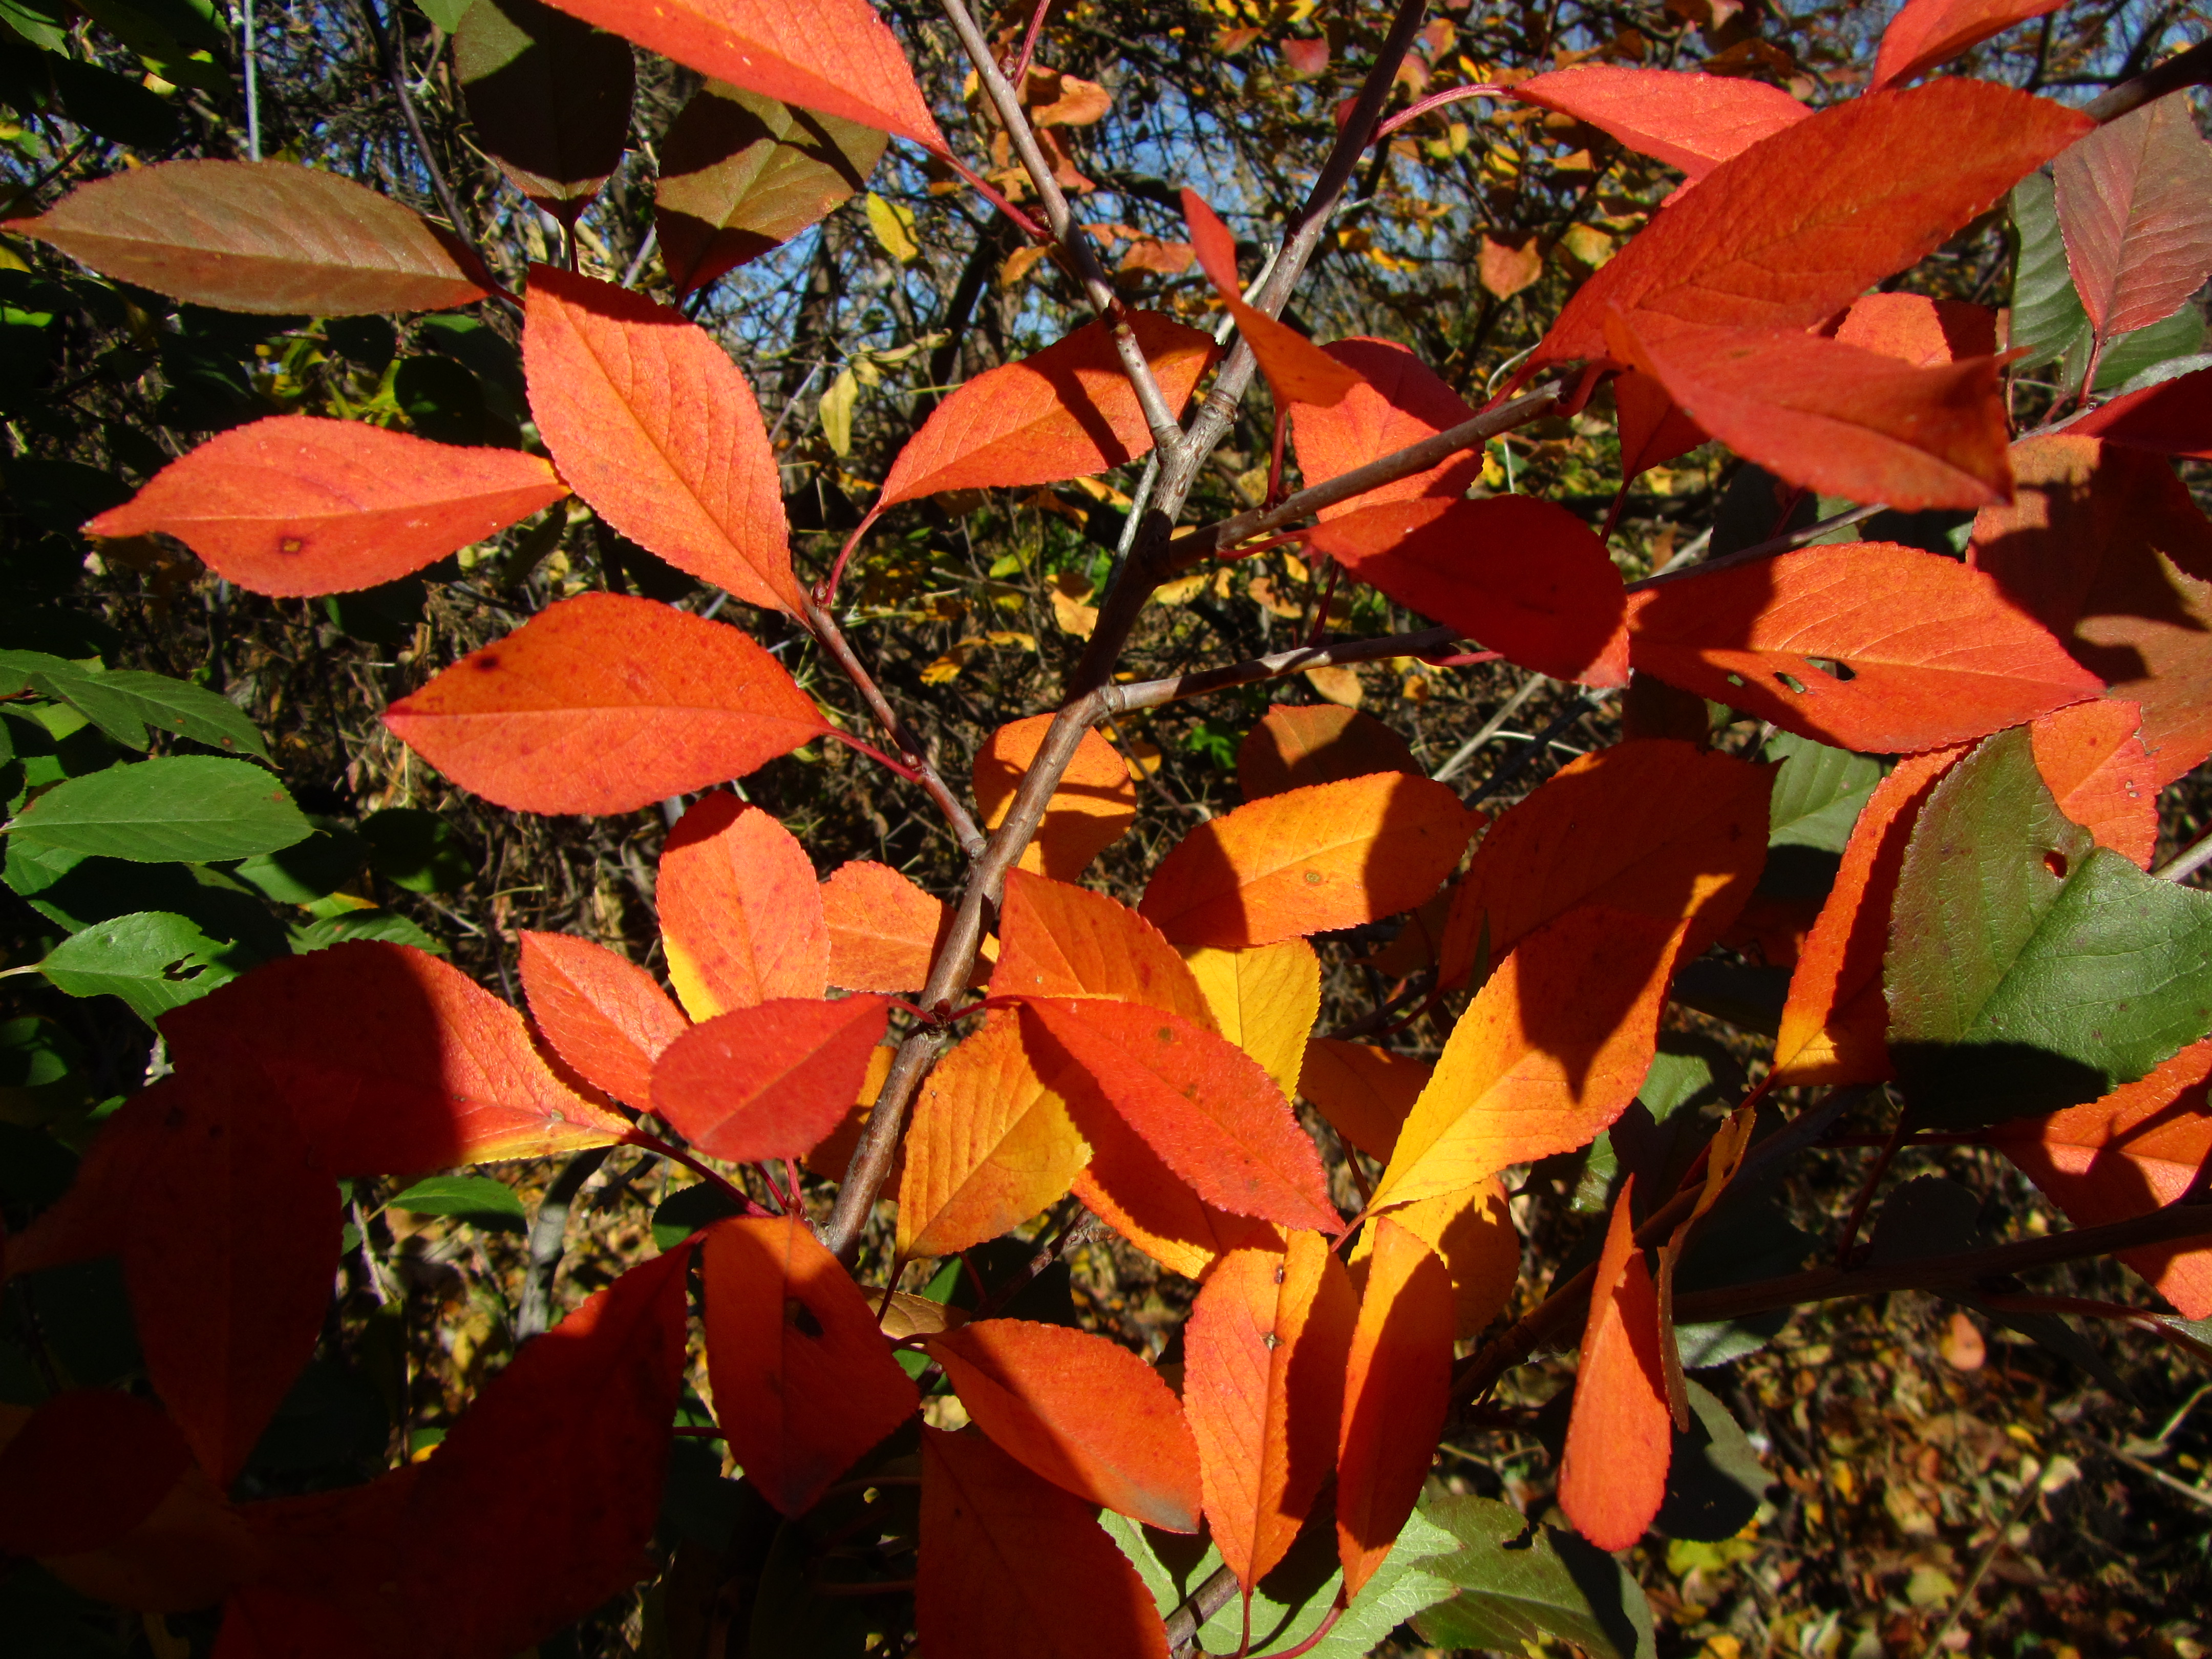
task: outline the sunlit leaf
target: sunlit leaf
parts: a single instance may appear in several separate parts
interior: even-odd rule
[[[648,974],[617,952],[582,938],[526,930],[521,933],[520,975],[531,1013],[556,1053],[587,1080],[616,1099],[641,1109],[650,1103],[653,1066],[663,1051],[689,1028],[684,1015]]]
[[[1331,703],[1273,706],[1242,741],[1237,754],[1237,783],[1247,802],[1303,787],[1387,772],[1425,775],[1401,737],[1370,716]]]
[[[696,1021],[777,998],[820,999],[827,987],[831,943],[813,867],[802,845],[775,818],[726,792],[702,795],[671,830],[662,854],[655,895],[672,982],[688,1014]]]
[[[884,865],[854,860],[842,866],[820,884],[820,893],[830,943],[830,982],[847,989],[896,993],[919,991],[927,980],[936,952],[951,924],[950,906],[924,892],[911,879]]]
[[[2212,147],[2200,136],[2189,98],[2168,95],[2099,127],[2059,155],[2053,170],[2057,207],[2075,291],[2100,338],[2107,338],[2159,322],[2186,304],[2212,270]]]
[[[1631,1210],[1634,1176],[1624,1180],[1596,1267],[1559,1480],[1559,1505],[1583,1537],[1602,1550],[1627,1549],[1640,1539],[1663,1503],[1672,1443],[1672,1425],[1662,1374],[1659,1306],[1643,1253],[1636,1245]]]
[[[1291,406],[1292,434],[1301,476],[1308,485],[1320,483],[1472,419],[1474,412],[1457,393],[1407,348],[1382,339],[1356,337],[1323,346],[1324,353],[1359,377],[1334,404],[1297,404]],[[1431,496],[1454,500],[1462,495],[1483,469],[1480,447],[1443,461],[1432,468],[1319,510],[1324,520],[1387,501]]]
[[[884,1033],[890,1008],[882,996],[859,994],[835,1001],[780,997],[732,1009],[705,1020],[672,1042],[653,1069],[651,1101],[653,1111],[700,1150],[732,1164],[775,1158],[795,1160],[817,1146],[846,1115],[860,1093],[872,1053]]]
[[[1387,1557],[1420,1494],[1449,1401],[1455,1321],[1453,1290],[1443,1264],[1419,1237],[1385,1215],[1370,1223],[1376,1236],[1347,1361],[1337,1466],[1336,1528],[1347,1595],[1356,1595]]]
[[[1038,831],[1022,854],[1018,867],[1066,883],[1077,880],[1101,851],[1124,835],[1135,820],[1138,793],[1127,761],[1096,731],[1086,731],[1048,803]],[[1049,715],[1029,717],[1000,726],[988,737],[972,763],[971,777],[982,827],[994,830],[1004,821],[1022,779],[1041,748],[1052,719]]]
[[[1183,953],[1220,1034],[1258,1061],[1285,1096],[1296,1092],[1307,1042],[1321,1008],[1321,968],[1312,947],[1301,939],[1288,939],[1273,945],[1234,951],[1194,946]]]

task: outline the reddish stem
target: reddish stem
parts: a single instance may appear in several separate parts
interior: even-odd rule
[[[1048,230],[1017,208],[990,182],[968,167],[956,158],[947,154],[941,157],[975,190],[1033,240],[1048,245],[1053,245],[1056,240]]]
[[[752,1217],[769,1214],[744,1190],[690,1154],[642,1130],[633,1128],[623,1137],[623,1142],[665,1158],[692,1170],[738,1204],[742,1214]]]
[[[911,782],[921,781],[921,775],[918,770],[894,759],[865,742],[838,728],[825,725],[823,729],[828,735],[851,748],[877,761],[902,778]]]
[[[1038,0],[1020,47],[1019,52],[1011,69],[1003,71],[1018,93],[1024,89],[1027,73],[1053,0]]]
[[[866,514],[841,550],[826,577],[816,584],[812,592],[815,602],[827,611],[834,603],[837,589],[848,563],[860,541],[881,515],[884,507],[879,504]]]
[[[1508,99],[1513,95],[1508,88],[1488,83],[1455,88],[1419,100],[1395,116],[1378,124],[1370,141],[1370,144],[1385,139],[1420,117],[1439,107],[1455,102],[1478,98]]]

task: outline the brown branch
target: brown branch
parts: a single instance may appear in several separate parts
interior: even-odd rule
[[[2084,106],[2084,112],[2102,124],[2110,123],[2173,91],[2212,81],[2212,40],[2200,43],[2169,58],[2148,71],[2114,88]]]
[[[1092,694],[1102,702],[1102,715],[1159,707],[1170,702],[1322,667],[1382,660],[1401,656],[1420,657],[1445,651],[1456,641],[1455,629],[1439,626],[1421,631],[1321,646],[1300,647],[1229,666],[1150,681],[1109,685]]]

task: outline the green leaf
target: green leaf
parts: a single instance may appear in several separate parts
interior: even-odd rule
[[[447,946],[405,916],[381,909],[362,909],[320,919],[289,930],[294,951],[302,954],[351,940],[366,939],[403,945],[440,956],[447,955]]]
[[[2014,187],[2008,198],[2016,247],[2008,337],[2009,346],[2027,351],[2013,367],[2024,371],[2060,360],[2090,335],[2087,319],[2071,279],[2055,205],[2055,185],[2047,172],[2031,173]]]
[[[157,674],[132,670],[112,670],[84,677],[80,686],[127,708],[147,724],[215,749],[269,758],[262,736],[247,716],[227,699],[203,687]],[[64,694],[95,720],[99,718],[72,688]]]
[[[291,846],[241,861],[230,872],[274,902],[304,906],[330,896],[362,869],[368,849],[361,837],[326,820],[307,838]]]
[[[1684,1378],[1692,1419],[1690,1430],[1674,1433],[1664,1504],[1652,1523],[1655,1529],[1672,1538],[1717,1542],[1736,1535],[1754,1516],[1771,1481],[1747,1437],[1719,1400],[1694,1379]]]
[[[236,969],[222,961],[227,948],[207,937],[191,921],[171,912],[137,912],[85,928],[63,941],[38,966],[54,987],[76,998],[116,994],[149,1023],[236,975]]]
[[[9,826],[11,834],[40,845],[144,862],[217,860],[247,857],[289,846],[310,835],[313,829],[274,775],[247,762],[212,757],[171,757],[121,766],[59,783],[32,803]]]
[[[1790,733],[1778,734],[1765,747],[1765,758],[1781,763],[1770,800],[1770,846],[1804,846],[1840,855],[1858,814],[1882,776],[1881,764],[1872,757],[1825,745]]]
[[[473,0],[416,0],[416,8],[448,35],[456,33]]]
[[[654,1211],[652,1221],[652,1233],[656,1249],[664,1253],[674,1249],[690,1236],[714,1222],[740,1213],[739,1206],[725,1191],[711,1183],[703,1182],[682,1188],[665,1198]]]
[[[368,844],[369,862],[379,875],[401,887],[419,893],[452,892],[466,884],[477,873],[477,860],[452,824],[434,813],[416,808],[394,808],[372,814],[360,823],[359,835]]]
[[[2160,321],[2117,337],[2108,344],[2098,365],[2097,390],[2110,392],[2166,363],[2188,359],[2201,350],[2206,330],[2203,316],[2192,301]]]
[[[1919,1123],[1950,1128],[1973,1128],[2097,1099],[2212,1030],[2212,896],[2148,876],[2062,815],[2036,768],[2026,727],[1988,738],[1938,783],[1911,836],[1896,896],[1885,970],[1891,1054]]]
[[[1532,1523],[1509,1504],[1474,1496],[1454,1496],[1428,1504],[1429,1516],[1461,1541],[1456,1553],[1424,1564],[1424,1569],[1458,1586],[1458,1594],[1414,1615],[1413,1627],[1430,1644],[1448,1649],[1492,1649],[1514,1653],[1546,1638],[1562,1638],[1599,1659],[1654,1659],[1656,1648],[1650,1604],[1620,1564],[1575,1535]]]
[[[389,1206],[417,1213],[462,1218],[479,1226],[520,1231],[527,1214],[511,1188],[489,1176],[467,1175],[439,1175],[422,1180],[389,1200]]]

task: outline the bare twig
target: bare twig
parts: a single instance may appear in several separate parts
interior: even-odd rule
[[[404,44],[398,27],[383,15],[375,0],[360,0],[404,123],[425,169],[432,191],[457,235],[487,278],[494,276],[474,230],[465,217],[434,152],[407,84],[407,70],[404,57]]]
[[[2209,830],[2189,847],[2152,872],[2157,878],[2178,883],[2184,881],[2212,859],[2212,830]]]
[[[2100,123],[2110,123],[2172,92],[2212,80],[2212,41],[2207,40],[2179,53],[2143,74],[2118,86],[2087,105],[2082,112]]]
[[[548,1188],[529,1234],[529,1262],[524,1276],[522,1302],[514,1324],[518,1343],[543,1334],[550,1325],[554,1281],[565,1249],[565,1231],[574,1201],[586,1182],[602,1166],[612,1148],[605,1146],[583,1151],[567,1162]]]
[[[1698,576],[1717,569],[1756,561],[1810,545],[1833,532],[1856,525],[1887,509],[1884,504],[1875,503],[1853,507],[1799,530],[1773,538],[1713,559],[1692,564],[1671,562],[1667,568],[1626,586],[1631,593]]]

